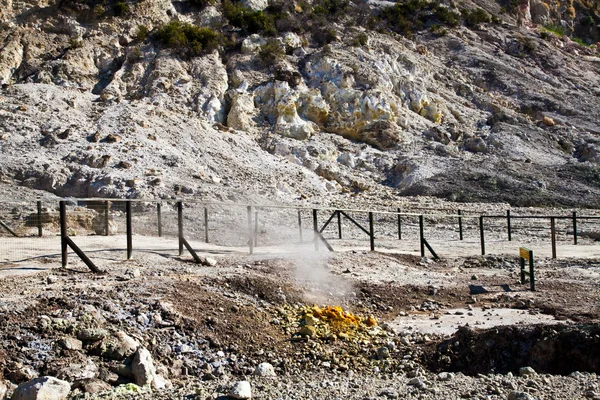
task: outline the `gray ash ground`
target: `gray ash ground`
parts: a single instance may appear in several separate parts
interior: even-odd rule
[[[138,254],[133,261],[123,261],[109,251],[99,256],[105,275],[93,275],[75,261],[72,267],[25,276],[3,278],[0,293],[0,377],[9,387],[48,374],[72,383],[72,398],[179,398],[212,399],[226,396],[236,381],[250,380],[254,399],[295,398],[546,399],[600,398],[598,352],[600,336],[597,277],[600,267],[597,260],[540,261],[537,293],[518,283],[516,259],[492,256],[432,262],[418,257],[354,251],[324,256],[316,267],[314,258],[269,258],[235,255],[219,255],[216,267],[200,266],[181,258],[152,253]],[[462,328],[452,335],[422,333],[415,330],[394,331],[391,323],[398,318],[431,315],[432,323],[445,320],[442,313],[462,307],[487,310],[516,309],[535,315],[551,314],[557,322],[535,325],[509,324],[489,329]],[[341,336],[303,337],[298,335],[302,306],[337,305],[358,315],[377,317],[380,327],[348,341]],[[139,388],[131,384],[133,349],[125,337],[150,351],[157,374],[168,383],[162,389]],[[264,361],[274,365],[275,377],[256,376],[256,367]],[[377,268],[387,268],[387,274],[378,274]],[[473,287],[486,289],[474,294]],[[368,280],[364,274],[371,268]]]

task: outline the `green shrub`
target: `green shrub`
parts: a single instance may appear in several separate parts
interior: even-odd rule
[[[226,0],[222,3],[224,15],[231,25],[242,29],[243,32],[252,34],[257,33],[261,33],[266,35],[273,36],[277,34],[277,31],[275,27],[275,20],[273,15],[260,11],[254,11],[247,8],[239,3],[233,3],[229,0]]]
[[[391,29],[399,33],[409,36],[414,32],[433,25],[442,26],[455,27],[460,24],[460,15],[446,7],[434,2],[429,2],[425,0],[409,0],[408,2],[398,3],[381,11],[380,18],[386,20]]]
[[[131,51],[127,56],[127,58],[128,62],[132,64],[137,63],[141,61],[143,57],[140,47],[136,47],[131,50]]]
[[[346,0],[321,0],[313,3],[313,13],[317,15],[326,16],[336,18],[346,13],[350,3]]]
[[[195,7],[202,9],[203,8],[209,5],[213,5],[214,4],[214,0],[188,0],[189,3]]]
[[[275,40],[269,40],[266,44],[262,46],[258,54],[259,57],[262,62],[268,65],[273,64],[278,61],[282,59],[286,55],[281,45]]]
[[[545,24],[543,28],[549,32],[551,32],[559,36],[565,36],[567,32],[565,28],[561,26],[549,24]]]
[[[142,42],[147,38],[149,32],[149,28],[147,26],[143,25],[139,25],[134,35],[134,39],[137,41]]]
[[[367,45],[368,41],[368,36],[364,33],[360,33],[354,37],[351,43],[353,47],[359,47]]]
[[[194,56],[211,51],[219,47],[220,35],[210,28],[200,27],[187,23],[183,23],[179,21],[171,21],[158,29],[156,37],[163,45],[172,48],[183,50],[190,56]]]
[[[83,47],[83,41],[79,39],[75,38],[71,38],[69,41],[69,45],[70,49],[77,49]]]
[[[470,10],[462,9],[461,12],[465,20],[465,24],[467,27],[474,28],[483,23],[488,23],[492,22],[490,15],[484,10],[480,8]]]
[[[127,15],[130,14],[130,9],[128,5],[124,2],[116,2],[113,8],[114,15],[118,17],[122,17]]]
[[[93,14],[94,18],[101,18],[105,13],[106,12],[104,7],[100,4],[98,4],[94,6],[93,10]]]
[[[440,24],[452,27],[457,27],[460,23],[460,15],[443,6],[437,6],[434,10],[434,14],[440,23]]]
[[[319,46],[322,46],[333,42],[337,40],[337,33],[335,29],[329,28],[321,28],[323,29],[318,29],[313,32],[313,38]]]
[[[591,46],[582,39],[583,38],[576,37],[572,37],[571,39],[578,44],[586,47],[590,47]]]
[[[501,25],[503,22],[501,18],[493,14],[491,16],[491,21],[492,23],[497,25]]]
[[[581,25],[588,26],[593,26],[595,23],[594,18],[591,16],[589,15],[581,19]]]

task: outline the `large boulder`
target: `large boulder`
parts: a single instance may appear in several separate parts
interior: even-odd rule
[[[156,370],[153,361],[152,355],[146,348],[140,347],[136,352],[133,357],[131,366],[131,370],[135,384],[139,386],[143,386],[150,385],[154,379],[156,374]]]
[[[16,388],[11,400],[62,400],[67,398],[71,390],[71,386],[69,383],[50,376],[44,376],[21,384]]]
[[[167,388],[172,386],[169,380],[166,379],[157,373],[151,353],[146,349],[140,346],[133,357],[131,365],[131,372],[135,384],[139,386],[145,386],[150,385],[155,389],[161,390],[159,389]]]

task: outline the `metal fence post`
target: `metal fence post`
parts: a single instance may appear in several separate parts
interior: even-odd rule
[[[535,291],[535,282],[536,284],[534,267],[533,251],[530,251],[529,264],[529,265],[530,287],[531,291]]]
[[[313,239],[316,252],[319,248],[318,237],[319,232],[318,225],[318,220],[317,209],[312,209],[313,215],[313,225],[314,237]]]
[[[369,221],[370,241],[370,250],[373,251],[375,250],[375,245],[374,226],[374,219],[373,212],[369,212],[368,217],[369,217]]]
[[[425,257],[425,253],[424,236],[424,220],[423,215],[419,215],[419,222],[420,242],[420,247],[421,257]]]
[[[209,243],[208,224],[208,210],[206,206],[204,209],[204,223],[205,239],[205,243]]]
[[[463,241],[463,231],[462,216],[462,212],[459,208],[458,212],[458,216],[459,232],[459,240]]]
[[[479,219],[480,231],[481,251],[481,255],[485,255],[485,245],[484,226],[484,217],[482,214]]]
[[[397,208],[397,213],[398,211],[397,218],[398,235],[398,239],[401,240],[402,240],[402,232],[401,217],[400,212],[401,212],[400,208]]]
[[[510,210],[507,210],[506,215],[507,213],[507,227],[508,237],[508,241],[512,241],[511,221],[511,217]]]
[[[179,250],[179,255],[180,257],[183,253],[183,220],[182,201],[178,201],[177,203],[178,217],[178,237],[179,241],[178,246],[179,244],[178,252]]]
[[[127,239],[127,260],[131,259],[132,251],[132,211],[131,200],[127,200],[126,205],[126,217]]]
[[[157,217],[158,235],[160,237],[162,237],[162,208],[161,203],[157,203]]]
[[[339,210],[337,211],[337,215],[338,233],[339,239],[342,239],[342,229],[341,218],[341,214]]]
[[[248,233],[249,254],[253,254],[254,247],[254,243],[252,221],[252,206],[247,206],[247,213]]]
[[[43,233],[42,220],[42,203],[39,199],[37,202],[37,218],[38,236],[41,237],[42,237]]]
[[[551,217],[550,219],[551,225],[551,233],[552,253],[552,258],[555,259],[556,259],[556,236],[555,221],[555,217]]]
[[[574,241],[574,245],[576,245],[578,244],[578,240],[577,235],[578,237],[577,230],[577,212],[575,211],[573,211],[572,218],[573,227]]]
[[[298,217],[298,223],[299,235],[300,243],[304,242],[303,241],[302,223],[301,214],[301,210],[299,210],[297,211]]]
[[[66,242],[67,234],[67,226],[66,203],[62,199],[59,203],[60,217],[61,241],[61,249],[62,267],[66,267],[68,262],[68,258],[67,241]]]
[[[104,214],[105,232],[105,236],[109,236],[109,211],[110,205],[109,201],[105,201],[104,206]]]

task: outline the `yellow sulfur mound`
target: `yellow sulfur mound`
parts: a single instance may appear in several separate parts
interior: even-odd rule
[[[322,337],[334,334],[340,337],[349,337],[354,336],[359,332],[377,326],[377,322],[375,318],[371,316],[365,319],[345,311],[339,306],[328,306],[324,308],[314,306],[301,309],[300,321],[302,327],[299,333],[304,336],[309,336],[311,337],[318,336]]]

